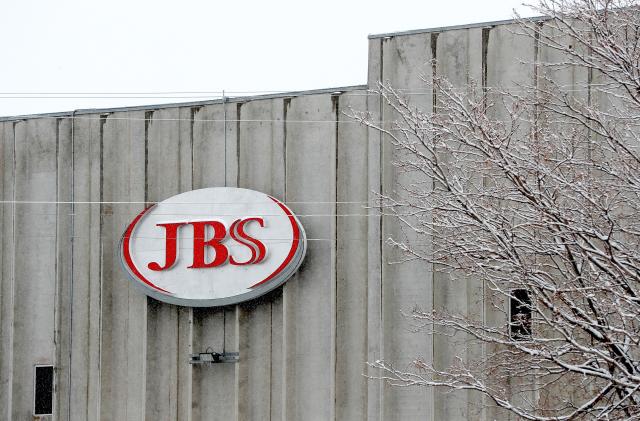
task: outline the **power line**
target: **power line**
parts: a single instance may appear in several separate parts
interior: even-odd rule
[[[33,238],[37,239],[48,238],[62,238],[85,239],[90,239],[98,237],[98,238],[103,239],[109,236],[106,234],[96,236],[76,236],[54,235],[20,235],[20,238]],[[336,238],[307,238],[304,240],[313,242],[318,241],[328,241],[332,242],[337,241],[350,241],[354,242],[359,241],[369,242],[369,238],[342,238],[338,237],[336,241]],[[292,239],[269,239],[255,238],[258,240],[268,243],[290,243]],[[424,243],[418,243],[402,242],[405,244],[415,246],[431,246],[434,244]],[[154,237],[132,236],[134,240],[139,238],[152,239],[165,239],[165,237]],[[228,247],[247,247],[243,245],[225,244]],[[162,251],[165,249],[144,249],[144,251]],[[120,235],[115,235],[111,237],[116,241],[120,240]],[[192,240],[194,237],[185,237],[184,240]]]
[[[306,218],[315,217],[374,217],[387,216],[387,214],[295,214],[296,217]],[[238,216],[235,214],[217,214],[213,213],[207,214],[203,213],[197,214],[187,214],[168,213],[164,214],[155,214],[153,215],[172,216],[178,217],[183,216],[202,216],[213,217]],[[61,216],[65,215],[70,216],[76,216],[80,214],[76,213],[48,213],[26,212],[21,212],[20,215],[39,216]],[[136,216],[138,212],[126,213],[120,213],[102,212],[101,215],[106,216],[110,215],[129,216]],[[279,217],[288,218],[288,215],[270,214],[261,214],[260,217]]]
[[[54,91],[48,92],[40,91],[36,92],[18,91],[10,91],[0,92],[0,96],[5,95],[34,96],[71,95],[92,98],[92,95],[106,96],[117,95],[143,95],[147,96],[164,95],[174,95],[178,98],[182,95],[215,95],[219,97],[230,94],[289,94],[296,95],[303,94],[308,91],[318,95],[327,94],[331,94],[331,88],[327,88],[321,93],[317,93],[313,90],[293,90],[289,89],[279,90],[243,90],[233,91],[229,90],[211,91],[202,90],[186,91],[122,91],[116,92],[94,91]],[[577,90],[583,90],[598,87],[609,87],[614,86],[610,83],[589,83],[585,81],[584,83],[553,84],[552,87],[571,87]],[[362,89],[347,87],[351,90],[344,91],[345,88],[336,87],[335,92],[344,95],[352,94],[361,95],[378,95],[380,94],[364,87]],[[429,94],[433,92],[431,87],[423,89],[412,87],[400,87],[391,85],[393,90],[407,94]],[[520,86],[513,87],[497,86],[478,86],[473,87],[477,89],[504,89],[515,90],[530,89]],[[471,86],[463,87],[452,87],[449,89],[465,91],[469,90]],[[355,92],[359,90],[364,92]]]
[[[295,217],[375,217],[385,215],[383,214],[351,213],[311,213],[313,214],[296,213]],[[154,213],[154,215],[182,217],[182,216],[219,217],[235,217],[239,214],[203,213]],[[72,216],[81,215],[77,212],[70,213],[62,212],[20,212],[19,215],[22,216],[26,215],[33,216],[44,216],[67,215]],[[122,212],[102,211],[101,215],[135,216],[140,212],[137,210],[130,212]],[[288,215],[282,214],[260,214],[261,217],[279,217],[288,218]]]
[[[213,94],[222,95],[223,91],[125,91],[115,92],[93,91],[61,91],[41,92],[13,91],[11,92],[0,92],[0,95],[164,95],[197,94]],[[248,91],[232,91],[224,90],[225,93],[239,94],[264,93],[298,92],[299,91],[285,90],[276,90],[268,91],[264,90]]]
[[[119,204],[127,205],[130,204],[137,204],[150,205],[162,202],[134,201],[31,201],[9,200],[1,200],[0,204]],[[275,202],[269,201],[265,201],[263,202],[183,202],[171,202],[170,205],[218,205],[222,204],[227,205],[254,204],[272,204]],[[285,201],[284,204],[365,204],[370,203],[366,201]]]

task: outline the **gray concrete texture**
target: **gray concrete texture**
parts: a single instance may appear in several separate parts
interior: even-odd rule
[[[395,254],[383,241],[399,232],[398,222],[366,207],[380,192],[397,195],[397,184],[411,181],[391,165],[398,153],[379,133],[354,123],[343,112],[363,109],[387,122],[395,115],[366,86],[255,98],[112,110],[11,119],[0,122],[0,259],[0,420],[33,420],[33,364],[53,364],[56,368],[54,420],[153,421],[246,420],[454,420],[503,418],[504,414],[481,410],[482,398],[466,393],[446,394],[424,388],[397,388],[367,377],[379,374],[365,364],[383,357],[404,368],[418,355],[446,368],[455,355],[469,359],[481,350],[464,348],[463,339],[413,332],[403,313],[413,308],[448,308],[491,319],[482,306],[483,288],[475,282],[450,281],[423,262],[389,265]],[[237,186],[261,191],[285,200],[301,220],[310,239],[306,259],[297,274],[278,290],[252,302],[223,308],[183,308],[155,301],[133,287],[119,263],[118,241],[129,221],[148,203],[162,200],[187,190],[218,186]],[[494,85],[530,81],[534,71],[523,61],[533,61],[534,41],[514,35],[508,23],[370,38],[368,86],[382,80],[415,93],[411,101],[430,112],[435,100],[420,79],[441,75],[460,87],[473,79]],[[240,351],[240,363],[190,367],[188,354],[208,350]],[[16,203],[12,201],[34,201],[59,203]]]

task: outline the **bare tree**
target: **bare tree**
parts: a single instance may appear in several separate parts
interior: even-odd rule
[[[477,391],[492,403],[528,420],[598,419],[640,419],[640,17],[637,1],[573,0],[543,0],[536,7],[545,19],[520,20],[520,32],[553,53],[554,60],[537,60],[535,83],[515,89],[476,86],[456,87],[436,75],[428,80],[436,98],[433,112],[422,111],[387,83],[380,83],[378,91],[399,118],[393,125],[381,124],[366,113],[353,112],[353,118],[380,131],[401,152],[396,167],[412,173],[414,182],[400,186],[402,195],[381,197],[381,209],[397,218],[422,241],[388,240],[409,259],[423,259],[450,276],[484,284],[485,309],[498,317],[482,318],[440,310],[415,310],[410,316],[429,333],[452,332],[466,337],[468,345],[481,348],[478,359],[459,359],[450,368],[438,369],[429,361],[415,360],[412,370],[397,370],[388,360],[370,363],[383,370],[383,378],[396,385],[413,385]],[[554,81],[555,70],[568,68],[585,73],[585,85],[568,87]]]

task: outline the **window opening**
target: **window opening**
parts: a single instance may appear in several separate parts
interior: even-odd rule
[[[509,333],[511,338],[517,340],[525,340],[531,337],[531,324],[532,314],[531,299],[529,291],[525,289],[516,289],[511,291],[510,304],[510,316]]]
[[[53,390],[54,370],[52,365],[36,365],[34,375],[34,415],[52,415],[53,405]]]

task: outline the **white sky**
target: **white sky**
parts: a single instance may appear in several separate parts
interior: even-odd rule
[[[513,17],[513,9],[524,15],[534,15],[517,0],[440,0],[436,1],[376,0],[363,1],[329,0],[311,2],[282,0],[209,1],[115,0],[102,1],[82,0],[0,0],[0,37],[2,44],[0,59],[0,116],[134,105],[203,100],[218,97],[223,89],[234,97],[240,92],[290,91],[365,84],[367,69],[367,35],[371,34],[508,19]],[[91,98],[58,98],[62,96],[82,96]]]

